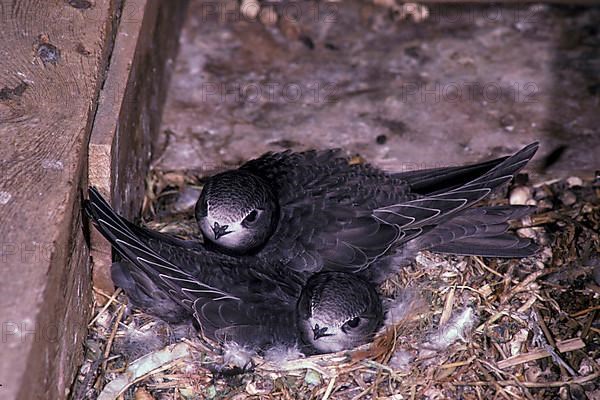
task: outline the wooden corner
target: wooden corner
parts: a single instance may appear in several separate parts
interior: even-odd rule
[[[176,54],[179,32],[185,12],[186,1],[167,2],[156,0],[144,0],[127,4],[117,31],[114,48],[105,82],[99,100],[99,104],[89,145],[89,184],[97,187],[112,203],[115,209],[127,217],[132,217],[140,208],[144,192],[144,179],[147,173],[152,152],[152,144],[158,132],[161,115],[171,71],[170,66]],[[91,235],[91,254],[93,262],[93,281],[96,287],[110,294],[114,289],[110,278],[111,252],[110,245],[95,230]]]

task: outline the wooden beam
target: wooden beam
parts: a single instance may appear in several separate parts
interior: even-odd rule
[[[96,104],[111,47],[113,21],[118,7],[118,0],[40,2],[29,0],[0,2],[0,193],[0,319],[1,327],[0,398],[8,399],[64,398],[80,363],[90,307],[88,258],[81,223],[81,191],[87,184],[87,146]]]
[[[114,49],[104,86],[100,98],[89,147],[89,184],[98,187],[103,194],[111,199],[115,208],[125,216],[131,217],[139,210],[144,191],[144,179],[148,170],[153,144],[157,136],[171,71],[178,46],[180,29],[183,24],[187,1],[138,0],[134,2],[126,2],[116,37]],[[110,277],[111,247],[96,230],[92,230],[91,235],[94,286],[106,292],[114,290]]]

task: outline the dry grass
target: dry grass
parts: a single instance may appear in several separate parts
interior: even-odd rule
[[[532,193],[539,210],[537,214],[515,225],[521,234],[535,237],[543,245],[538,255],[522,260],[506,260],[421,254],[414,263],[382,285],[381,293],[389,295],[405,288],[417,288],[427,300],[427,307],[376,338],[374,343],[349,352],[310,357],[275,365],[256,358],[252,370],[239,375],[232,369],[218,369],[222,359],[218,346],[196,337],[193,331],[180,328],[176,330],[136,310],[128,311],[123,293],[105,294],[106,304],[96,304],[96,314],[90,326],[86,361],[74,388],[74,398],[163,399],[247,398],[262,399],[513,399],[600,398],[600,257],[600,184],[590,180],[577,187],[563,181],[533,184]],[[144,215],[150,227],[171,233],[195,235],[195,228],[189,207],[201,183],[192,175],[173,173],[155,173],[148,178]],[[494,203],[506,202],[506,194],[490,200]]]

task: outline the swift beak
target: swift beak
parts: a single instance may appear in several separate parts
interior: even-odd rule
[[[212,228],[214,234],[215,240],[218,240],[219,238],[232,232],[233,231],[227,231],[228,227],[228,225],[224,225],[220,226],[217,222],[214,222],[214,226]]]
[[[322,337],[331,336],[333,336],[333,334],[328,334],[325,332],[329,329],[326,327],[320,328],[318,324],[317,323],[313,329],[313,332],[314,340],[316,340]]]

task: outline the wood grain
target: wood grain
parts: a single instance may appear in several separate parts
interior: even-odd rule
[[[149,167],[153,144],[158,132],[167,89],[178,46],[178,38],[188,1],[165,2],[158,0],[139,0],[133,3],[126,3],[123,13],[123,20],[118,29],[114,49],[105,83],[100,98],[89,147],[89,183],[99,188],[121,214],[129,218],[135,216],[139,210],[144,193],[144,180]],[[95,231],[91,231],[94,286],[105,292],[114,291],[110,277],[111,253],[110,245]],[[101,303],[106,299],[96,297]]]
[[[118,0],[96,0],[91,2],[45,1],[0,1],[0,282],[0,322],[2,326],[2,353],[0,365],[0,398],[7,399],[63,398],[71,384],[74,372],[80,361],[89,309],[89,271],[81,224],[80,190],[87,185],[86,163],[87,146],[97,98],[111,47],[112,21],[116,11]]]

